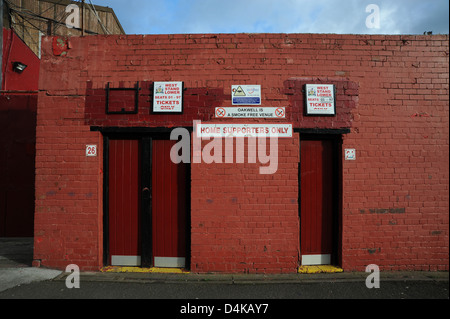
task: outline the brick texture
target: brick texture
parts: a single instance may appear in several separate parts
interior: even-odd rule
[[[263,106],[286,106],[287,118],[279,121],[293,123],[295,128],[350,129],[350,133],[343,136],[343,148],[356,148],[356,161],[342,161],[342,228],[341,266],[346,270],[364,270],[367,264],[376,263],[384,270],[448,270],[449,174],[448,35],[419,36],[278,34],[165,35],[93,36],[69,39],[67,56],[53,56],[51,38],[43,38],[37,121],[36,172],[35,263],[50,267],[64,268],[67,264],[76,263],[84,270],[95,270],[102,266],[103,206],[102,135],[91,131],[89,126],[152,127],[192,126],[192,120],[214,121],[214,106],[231,106],[231,84],[261,84]],[[259,164],[191,164],[191,270],[201,272],[295,272],[299,258],[298,182],[299,140],[297,132],[292,139],[279,139],[279,170],[273,175],[258,175]],[[303,83],[335,83],[338,89],[337,117],[303,117]],[[151,89],[153,81],[184,81],[184,114],[174,115],[151,114]],[[108,81],[112,87],[134,87],[139,80],[141,86],[138,115],[105,115],[105,89]],[[98,144],[99,157],[85,157],[86,144]]]

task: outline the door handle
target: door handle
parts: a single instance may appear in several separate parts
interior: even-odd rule
[[[148,196],[148,198],[152,199],[152,193],[148,187],[144,187],[142,190],[142,195],[144,196]]]
[[[143,197],[144,196],[145,196],[149,198],[151,201],[152,197],[152,194],[149,188],[148,187],[144,187],[142,190]]]

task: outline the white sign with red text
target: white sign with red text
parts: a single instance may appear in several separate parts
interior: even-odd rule
[[[153,112],[158,112],[181,113],[182,111],[183,82],[154,82],[153,107]]]
[[[203,137],[207,138],[216,137],[220,138],[225,137],[265,137],[292,138],[293,134],[293,129],[292,124],[267,124],[263,123],[259,124],[243,124],[231,123],[227,124],[223,123],[200,123],[196,125],[196,131],[197,137],[203,138]]]
[[[97,145],[86,145],[86,156],[89,157],[96,157],[97,155]]]
[[[334,85],[324,84],[306,84],[305,90],[306,98],[306,115],[336,115],[335,102],[335,89]]]

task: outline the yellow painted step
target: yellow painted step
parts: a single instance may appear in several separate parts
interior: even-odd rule
[[[179,268],[162,268],[154,267],[150,268],[130,267],[112,266],[102,267],[101,272],[110,272],[121,273],[125,272],[134,273],[189,273],[189,271]]]
[[[339,267],[330,265],[314,265],[312,266],[300,266],[298,269],[298,273],[310,274],[317,273],[336,273],[343,272],[343,269]]]

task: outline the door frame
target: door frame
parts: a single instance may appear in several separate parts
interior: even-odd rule
[[[332,142],[333,162],[333,202],[336,203],[333,207],[332,230],[332,243],[331,264],[338,266],[342,265],[342,208],[343,204],[342,177],[343,171],[342,154],[343,134],[351,133],[349,129],[294,129],[294,132],[299,133],[300,140],[327,140]],[[298,211],[299,223],[301,220],[301,162],[300,162],[298,164]],[[301,246],[301,224],[299,230],[299,250]],[[300,250],[299,258],[299,262],[301,261],[302,253]],[[300,151],[300,161],[301,160],[301,142],[299,143]]]
[[[169,140],[172,128],[143,128],[131,127],[127,128],[123,127],[91,127],[91,131],[98,131],[102,133],[103,137],[103,266],[109,266],[110,253],[109,244],[109,143],[110,139],[135,139],[139,140],[141,149],[141,162],[147,161],[150,165],[142,165],[141,172],[141,192],[140,196],[141,206],[140,212],[141,224],[141,267],[146,268],[153,267],[153,262],[152,221],[152,153],[152,141],[156,139]],[[191,218],[191,207],[190,203],[191,183],[191,164],[186,166],[186,240],[186,259],[185,268],[190,269]],[[144,190],[149,193],[149,196],[142,196]],[[192,127],[184,127],[191,133],[192,133]]]

